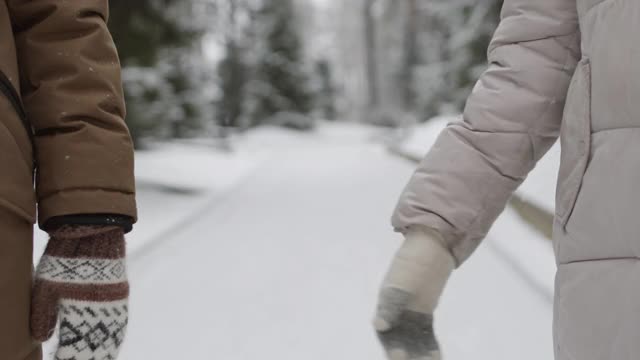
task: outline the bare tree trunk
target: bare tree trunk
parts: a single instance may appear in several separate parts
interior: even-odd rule
[[[407,111],[415,109],[415,93],[413,77],[413,70],[419,61],[417,38],[418,30],[418,11],[417,0],[407,0],[406,15],[406,21],[404,39],[404,61],[401,76],[402,98],[404,109]]]
[[[377,49],[376,42],[376,26],[374,17],[372,11],[373,6],[376,0],[365,0],[363,8],[364,24],[365,46],[368,91],[369,105],[373,108],[377,107],[379,103],[378,74]]]

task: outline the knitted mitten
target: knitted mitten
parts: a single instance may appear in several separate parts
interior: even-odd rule
[[[454,258],[443,245],[443,241],[439,234],[434,231],[416,231],[406,234],[405,241],[397,253],[381,288],[374,326],[389,358],[393,360],[440,360],[440,351],[433,329],[433,314],[446,283],[455,266]]]
[[[125,243],[123,230],[119,227],[79,226],[65,226],[52,232],[45,252],[37,268],[32,302],[31,327],[33,338],[43,342],[52,336],[59,317],[59,343],[55,356],[55,360],[115,360],[124,338],[128,320],[128,302],[129,286],[127,281],[125,265]]]

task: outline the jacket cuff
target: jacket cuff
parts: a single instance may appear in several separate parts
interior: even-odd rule
[[[132,230],[134,219],[128,216],[112,214],[79,214],[77,215],[69,215],[54,217],[49,219],[42,225],[42,229],[50,233],[54,232],[62,227],[66,225],[85,226],[117,226],[122,228],[125,233],[128,233]]]
[[[136,209],[135,194],[116,191],[92,190],[67,190],[58,192],[52,195],[39,199],[38,206],[38,212],[39,224],[42,229],[46,231],[50,220],[54,218],[72,216],[75,218],[80,215],[99,218],[101,220],[92,220],[88,225],[114,225],[111,218],[104,220],[105,216],[110,217],[122,217],[130,219],[131,224],[135,223],[137,214]]]

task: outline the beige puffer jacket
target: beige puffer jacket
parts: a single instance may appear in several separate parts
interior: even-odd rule
[[[423,227],[434,228],[440,231],[459,264],[474,251],[504,207],[511,194],[560,135],[562,148],[562,158],[557,191],[554,239],[558,267],[554,321],[555,354],[557,360],[628,360],[640,358],[640,195],[637,185],[640,180],[640,0],[505,0],[501,22],[489,49],[489,68],[481,77],[468,101],[462,121],[450,125],[441,135],[405,189],[393,217],[393,225],[399,231]]]

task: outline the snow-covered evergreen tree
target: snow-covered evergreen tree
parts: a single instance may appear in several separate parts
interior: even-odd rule
[[[486,49],[499,20],[499,12],[503,0],[488,0],[480,2],[469,0],[431,0],[420,4],[419,8],[420,16],[419,32],[417,37],[418,59],[412,70],[412,85],[416,100],[417,109],[421,115],[427,118],[443,112],[459,112],[481,72],[486,68]]]
[[[110,0],[111,17],[109,25],[118,49],[124,69],[123,76],[128,112],[127,121],[135,142],[139,146],[139,138],[146,136],[166,136],[181,135],[189,128],[196,127],[200,115],[211,109],[201,97],[206,91],[195,92],[192,90],[206,87],[207,77],[200,76],[204,73],[204,62],[200,53],[200,39],[207,27],[207,10],[211,8],[209,3],[179,0],[138,0],[134,1]]]
[[[255,65],[252,78],[249,85],[251,113],[251,125],[257,125],[282,112],[303,114],[307,114],[312,110],[313,100],[308,84],[309,72],[304,61],[303,46],[298,26],[293,0],[263,0],[262,5],[254,16],[253,33],[256,39],[254,54]]]

